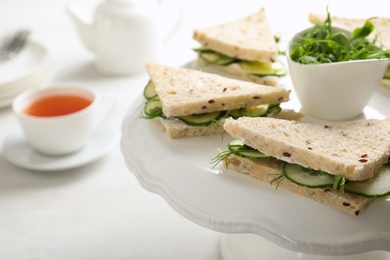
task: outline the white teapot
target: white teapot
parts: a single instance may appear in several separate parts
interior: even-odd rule
[[[68,4],[67,9],[75,24],[79,35],[85,46],[96,54],[95,66],[101,72],[111,75],[128,75],[143,71],[146,62],[158,60],[165,40],[170,36],[179,23],[181,16],[181,10],[179,4],[174,0],[104,0],[96,9],[94,17],[90,19],[74,4]]]

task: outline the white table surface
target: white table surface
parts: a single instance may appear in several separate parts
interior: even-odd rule
[[[125,165],[118,143],[111,152],[96,162],[76,169],[57,172],[38,172],[19,168],[7,162],[0,152],[0,259],[222,259],[219,250],[220,233],[200,226],[186,219],[170,208],[162,198],[143,189]],[[93,67],[94,55],[85,48],[79,40],[72,22],[65,11],[67,0],[0,0],[0,35],[15,28],[30,28],[32,32],[31,38],[43,44],[51,53],[58,70],[54,82],[74,82],[91,87],[102,93],[114,93],[118,97],[119,105],[115,113],[108,122],[120,131],[123,118],[127,110],[141,94],[148,77],[146,73],[125,77],[110,77],[99,74]],[[308,26],[307,16],[310,11],[324,12],[328,2],[330,10],[335,14],[348,14],[358,16],[386,15],[386,1],[366,1],[349,8],[350,1],[321,1],[303,0],[298,1],[208,0],[181,0],[183,11],[183,19],[176,33],[166,44],[161,62],[167,65],[179,66],[193,59],[195,55],[190,48],[198,46],[192,39],[192,29],[230,20],[256,11],[262,7],[266,7],[270,22],[276,31],[295,31]],[[10,108],[0,109],[0,144],[4,141],[6,134],[18,124]],[[74,1],[78,3],[87,11],[92,13],[94,7],[101,1],[93,0]]]

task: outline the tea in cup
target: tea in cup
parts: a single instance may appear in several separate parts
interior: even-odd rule
[[[63,84],[43,89],[30,90],[22,93],[15,98],[12,105],[13,110],[20,124],[24,134],[29,144],[38,152],[49,155],[62,155],[72,153],[81,149],[87,142],[89,138],[98,127],[102,125],[113,111],[116,105],[116,99],[112,96],[99,94],[91,89],[71,84]]]

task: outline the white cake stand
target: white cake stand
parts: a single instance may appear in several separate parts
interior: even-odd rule
[[[172,140],[164,133],[158,120],[139,119],[145,100],[141,95],[136,104],[130,108],[123,122],[121,144],[122,153],[128,168],[137,178],[140,184],[149,191],[160,195],[181,215],[200,225],[223,233],[221,241],[221,253],[225,259],[258,259],[260,255],[273,259],[324,259],[328,256],[333,256],[337,259],[390,259],[390,220],[390,197],[376,199],[366,212],[357,217],[348,215],[321,204],[261,181],[240,173],[224,170],[218,166],[214,168],[210,162],[218,153],[217,148],[225,150],[227,142],[231,140],[231,136],[215,137],[217,136],[189,138]],[[390,117],[390,112],[387,108],[390,100],[390,90],[379,89],[360,118],[379,118]],[[293,92],[287,108],[299,109],[299,104]],[[304,121],[316,122],[315,118],[305,117]],[[290,82],[285,82],[288,88]]]

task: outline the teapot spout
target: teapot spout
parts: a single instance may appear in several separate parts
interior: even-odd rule
[[[94,27],[92,26],[92,22],[87,20],[87,18],[77,6],[73,4],[69,4],[67,7],[67,11],[70,17],[71,17],[76,28],[79,36],[84,45],[89,49],[94,52],[95,52],[95,36]]]

